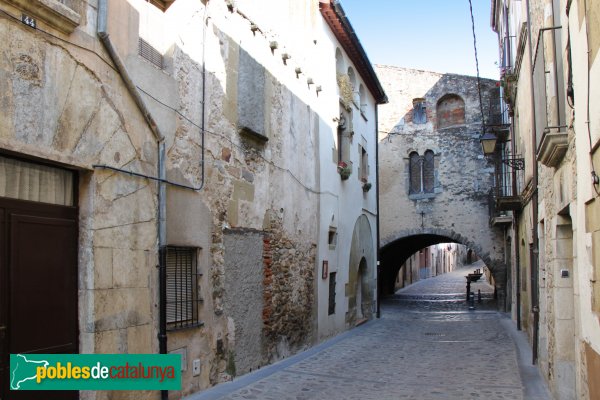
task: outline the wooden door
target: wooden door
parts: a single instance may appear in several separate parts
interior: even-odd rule
[[[2,381],[0,399],[78,399],[78,392],[9,391],[9,354],[27,354],[78,353],[78,317],[77,246],[78,236],[76,207],[60,206],[28,201],[0,198],[0,296],[2,301],[0,308],[0,373]]]

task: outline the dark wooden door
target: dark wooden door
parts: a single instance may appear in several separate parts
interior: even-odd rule
[[[77,246],[78,236],[76,207],[59,206],[27,201],[0,198],[0,295],[2,302],[0,308],[0,373],[2,380],[0,400],[27,399],[78,399],[78,392],[9,391],[9,354],[21,353],[26,354],[78,353],[78,323]]]

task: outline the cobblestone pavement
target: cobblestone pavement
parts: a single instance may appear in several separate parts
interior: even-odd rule
[[[464,275],[474,269],[472,265],[467,269],[424,280],[401,290],[382,304],[382,317],[353,329],[306,352],[191,397],[187,400],[228,399],[293,400],[325,399],[356,400],[414,399],[425,400],[475,399],[498,400],[505,399],[544,400],[549,398],[543,387],[532,390],[528,387],[534,379],[529,378],[524,382],[522,376],[533,376],[530,370],[524,372],[523,357],[519,357],[512,326],[506,315],[491,309],[493,289],[484,281],[477,283],[474,288],[482,291],[482,303],[475,302],[476,310],[469,310],[466,300]]]

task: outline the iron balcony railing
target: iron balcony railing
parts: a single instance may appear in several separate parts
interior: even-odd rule
[[[524,159],[519,156],[509,155],[502,157],[498,157],[496,162],[495,173],[495,180],[496,184],[495,191],[495,207],[497,211],[518,210],[522,208],[520,193],[521,194],[523,187]]]

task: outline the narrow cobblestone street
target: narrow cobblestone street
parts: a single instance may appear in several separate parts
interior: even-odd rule
[[[495,311],[493,304],[493,288],[483,280],[472,285],[472,290],[476,293],[475,310],[470,310],[465,300],[465,275],[480,266],[473,264],[466,268],[436,277],[423,280],[399,291],[383,304],[381,318],[358,327],[301,354],[189,398],[189,400],[224,399],[378,399],[483,399],[549,399],[536,368],[530,365],[524,338],[505,314]],[[482,303],[477,302],[477,294],[481,290]]]

